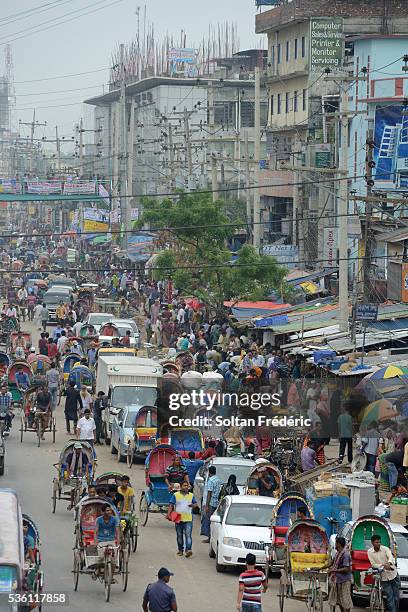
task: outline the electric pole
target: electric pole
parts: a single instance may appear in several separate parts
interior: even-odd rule
[[[375,164],[373,160],[373,150],[375,145],[373,138],[373,130],[367,130],[366,147],[366,173],[365,177],[367,188],[367,201],[365,207],[364,249],[364,257],[362,269],[363,273],[363,278],[364,298],[366,302],[370,302],[371,298],[371,282],[370,278],[371,266],[371,242],[370,227],[372,207],[370,199],[372,195],[372,188],[374,184],[372,176],[372,171]]]
[[[255,186],[253,198],[253,245],[258,251],[260,246],[261,229],[260,220],[261,222],[260,199],[260,153],[261,137],[260,114],[260,72],[259,67],[255,67],[255,98],[254,121],[255,143],[254,151],[255,173]]]
[[[187,109],[185,106],[184,111],[184,125],[186,145],[186,151],[187,161],[188,173],[189,183],[191,178],[193,174],[192,153],[191,148],[191,138],[189,124],[189,114]]]
[[[129,216],[129,207],[127,185],[127,127],[126,104],[126,74],[124,62],[124,44],[120,44],[120,57],[121,79],[120,92],[119,115],[119,150],[118,154],[119,158],[119,191],[120,199],[121,225],[123,230],[122,239],[122,249],[127,250],[128,240],[127,230],[130,229]]]
[[[341,143],[339,165],[339,171],[338,210],[339,218],[338,233],[339,255],[339,328],[341,332],[348,332],[348,326],[349,295],[348,286],[348,230],[347,221],[349,194],[348,175],[348,146],[349,128],[348,105],[348,98],[349,94],[348,79],[343,79],[340,85],[341,89],[341,106],[340,110],[341,114],[340,118],[341,128]]]
[[[80,120],[79,133],[79,157],[80,163],[79,167],[80,173],[80,177],[82,177],[83,173],[83,157],[84,159],[83,150],[83,120],[82,116]]]
[[[30,126],[30,148],[29,165],[30,173],[34,172],[33,171],[34,144],[35,130],[39,127],[43,127],[47,126],[47,122],[39,123],[36,119],[36,112],[34,108],[33,113],[33,120],[30,122],[23,122],[19,119],[19,125]]]

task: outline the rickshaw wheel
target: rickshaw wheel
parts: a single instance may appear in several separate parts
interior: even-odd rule
[[[148,520],[149,508],[148,503],[146,499],[145,493],[142,493],[141,498],[139,504],[139,513],[142,526],[146,526]]]
[[[52,420],[52,427],[53,439],[53,443],[55,443],[56,437],[56,420],[54,417]]]
[[[52,502],[53,506],[52,509],[52,513],[55,513],[56,509],[57,497],[57,485],[55,481],[54,480],[53,489]]]
[[[122,589],[124,593],[127,589],[128,581],[129,568],[128,570],[128,561],[124,552],[125,551],[121,551],[120,554],[120,565],[121,571],[122,585]]]
[[[137,549],[138,541],[138,525],[136,522],[132,527],[131,536],[132,548],[132,552],[135,553]]]
[[[280,612],[283,612],[284,610],[285,598],[285,586],[282,580],[283,579],[280,580],[278,596],[279,600]]]
[[[323,612],[323,596],[322,592],[319,588],[315,594],[315,598],[314,603],[312,607],[312,612]]]
[[[104,579],[105,597],[106,602],[109,602],[110,598],[111,586],[113,576],[112,575],[112,564],[110,560],[105,561],[104,575]]]
[[[129,469],[132,467],[133,463],[133,455],[134,455],[133,451],[129,445],[127,451],[127,457],[126,455],[127,461],[127,465]]]
[[[77,550],[75,550],[74,553],[74,565],[73,569],[74,579],[74,591],[77,591],[78,587],[80,570],[80,563]]]
[[[21,420],[20,436],[20,440],[21,444],[23,442],[23,438],[25,427],[25,421],[23,417]]]

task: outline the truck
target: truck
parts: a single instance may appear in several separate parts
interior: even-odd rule
[[[130,406],[139,407],[147,405],[153,406],[158,402],[159,389],[163,375],[163,368],[161,364],[151,359],[124,355],[106,355],[99,357],[98,362],[96,384],[96,392],[104,391],[108,398],[108,405],[103,414],[103,432],[106,444],[110,443],[112,424],[114,418],[121,410]]]

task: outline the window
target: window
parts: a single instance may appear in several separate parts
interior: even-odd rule
[[[280,64],[281,62],[281,46],[279,43],[277,46],[277,63]]]
[[[290,40],[286,41],[286,62],[289,62],[290,58]]]
[[[298,41],[297,37],[294,41],[294,59],[296,60],[298,57]]]
[[[290,99],[289,92],[286,92],[285,97],[285,112],[288,113],[289,113]]]
[[[281,114],[281,95],[280,92],[277,96],[277,114]]]
[[[307,90],[305,89],[303,89],[302,103],[302,107],[303,111],[306,111],[307,107],[307,97],[306,99],[307,94]]]
[[[302,58],[304,58],[306,54],[306,45],[305,36],[302,36],[301,41],[301,48]]]
[[[274,95],[271,95],[270,100],[270,114],[273,115],[274,113]]]
[[[297,112],[298,110],[298,91],[296,90],[294,91],[293,100],[293,108],[294,112]]]

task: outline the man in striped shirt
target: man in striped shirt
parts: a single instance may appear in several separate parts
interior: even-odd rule
[[[250,553],[246,557],[246,570],[239,577],[239,587],[237,601],[237,608],[238,612],[262,612],[261,596],[262,592],[266,592],[268,584],[265,576],[263,572],[256,569],[256,558],[254,554]]]

